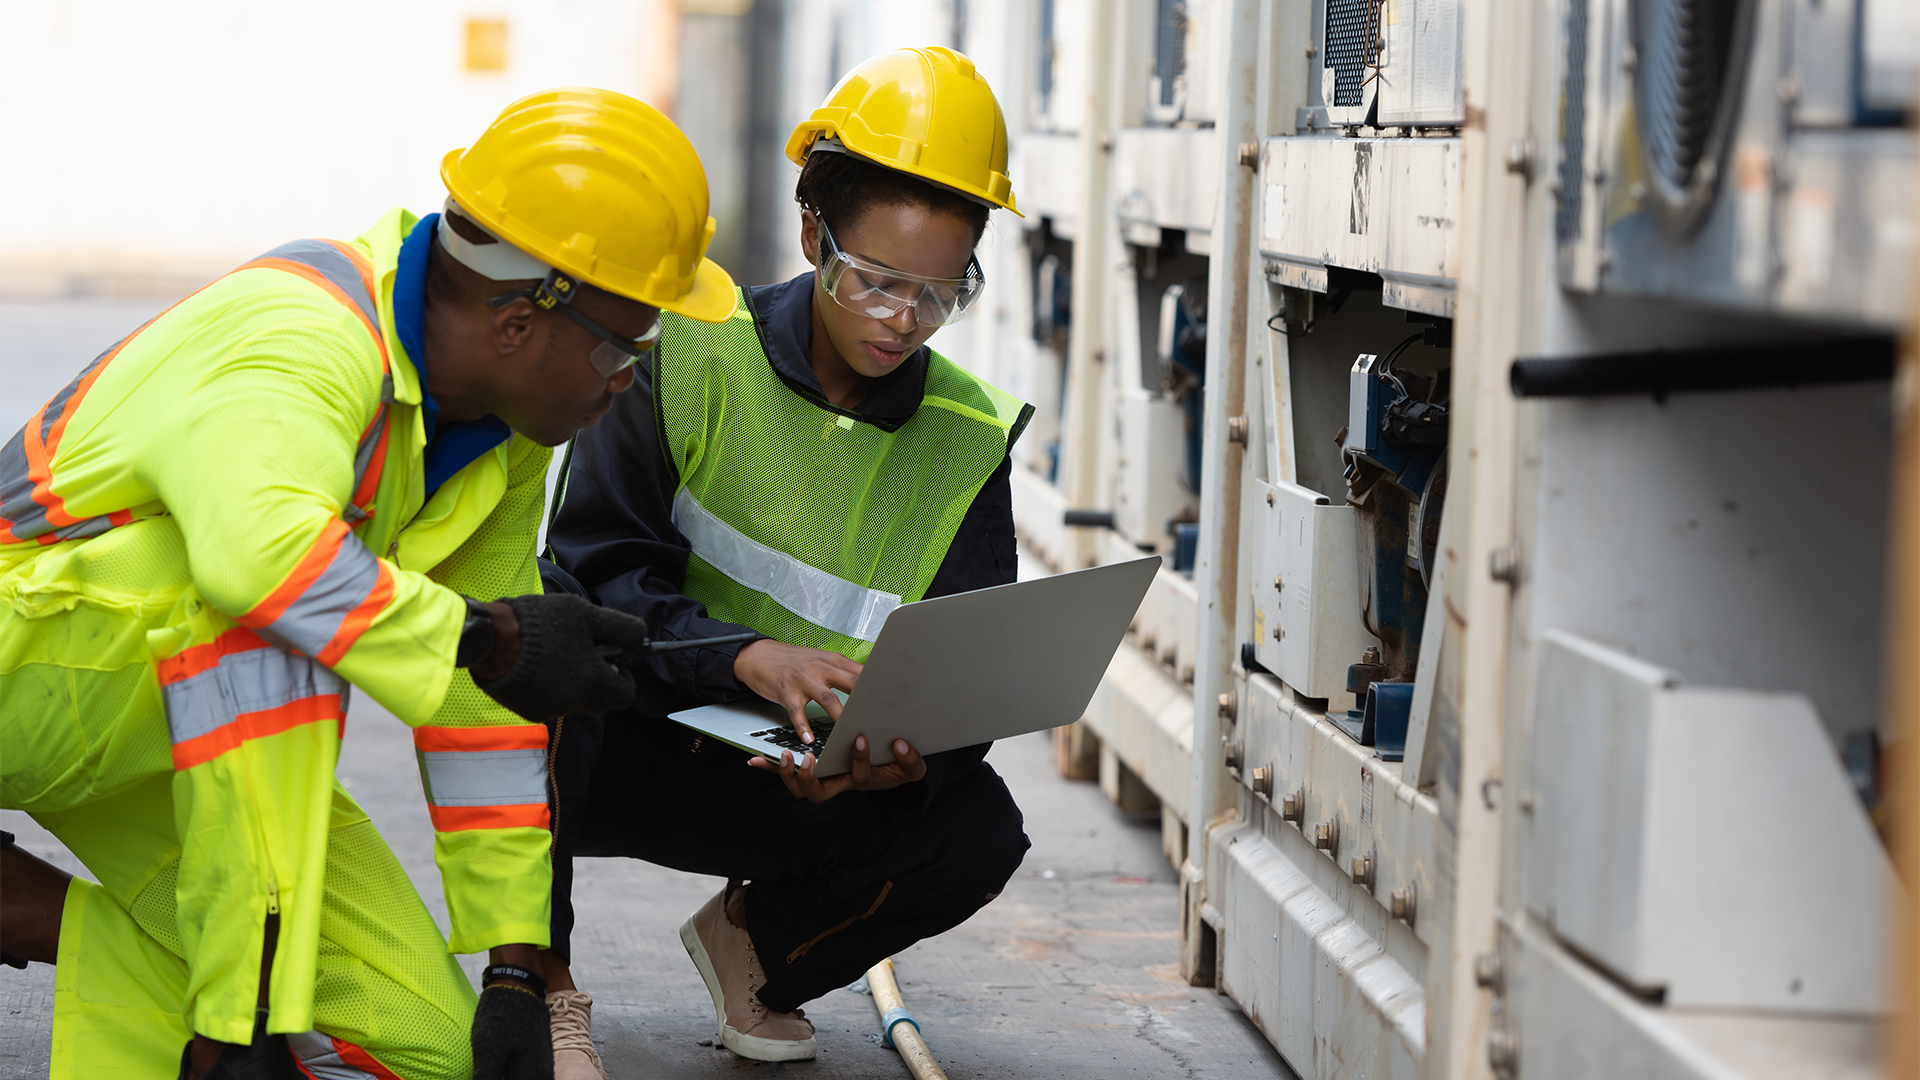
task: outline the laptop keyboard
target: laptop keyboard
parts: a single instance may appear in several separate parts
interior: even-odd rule
[[[783,725],[749,733],[748,737],[761,739],[794,754],[797,761],[801,755],[810,752],[817,753],[826,744],[835,726],[834,722],[823,718],[809,721],[815,739],[812,744],[804,743],[795,729]]]

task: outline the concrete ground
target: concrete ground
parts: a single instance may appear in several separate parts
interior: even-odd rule
[[[1177,973],[1178,882],[1160,849],[1158,820],[1123,816],[1092,784],[1063,782],[1054,770],[1045,733],[1002,742],[989,755],[1024,809],[1033,848],[1005,894],[967,924],[895,957],[903,994],[937,1058],[953,1079],[1046,1075],[1062,1079],[1293,1077],[1290,1070],[1230,999],[1185,985]],[[676,938],[677,925],[723,883],[631,861],[583,860],[577,878],[576,978],[596,997],[595,1035],[613,1078],[687,1078],[782,1073],[819,1079],[907,1076],[897,1054],[881,1045],[871,997],[838,990],[806,1007],[819,1029],[820,1058],[811,1063],[762,1066],[713,1047],[713,1014],[703,986]],[[139,302],[70,302],[40,305],[0,304],[0,426],[8,435],[83,364],[164,305]],[[410,739],[405,727],[362,694],[355,701],[338,773],[392,845],[444,930],[446,921]],[[0,967],[0,1080],[46,1077],[54,969],[34,964],[25,973]],[[75,873],[83,871],[58,843],[20,812],[0,811],[0,827],[18,834],[24,847]],[[477,976],[480,958],[467,957],[466,968]]]

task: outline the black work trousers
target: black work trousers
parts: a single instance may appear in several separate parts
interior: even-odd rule
[[[859,978],[867,968],[913,943],[955,927],[999,894],[1029,849],[1020,812],[1001,778],[983,761],[953,775],[929,798],[912,798],[913,785],[891,793],[846,792],[819,805],[793,797],[776,775],[748,767],[746,753],[664,719],[630,713],[570,717],[558,726],[554,752],[555,828],[552,948],[570,962],[572,859],[580,857],[632,857],[690,872],[747,881],[746,924],[768,979],[757,995],[771,1010],[788,1011]]]

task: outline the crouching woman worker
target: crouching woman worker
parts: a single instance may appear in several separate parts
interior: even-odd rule
[[[543,955],[560,1077],[603,1076],[586,1034],[588,999],[569,976],[571,857],[632,857],[730,880],[680,931],[715,1003],[722,1044],[745,1058],[771,1061],[813,1058],[816,1043],[801,1006],[911,943],[957,926],[1000,893],[1028,849],[1021,813],[979,746],[924,757],[896,742],[897,761],[836,776],[815,776],[812,758],[754,759],[663,718],[668,711],[755,694],[784,704],[805,738],[808,700],[838,719],[836,690],[852,690],[886,613],[899,603],[1013,582],[1016,573],[1008,453],[1032,411],[925,346],[931,334],[964,314],[984,283],[973,254],[993,206],[1012,210],[1004,121],[990,89],[965,56],[937,48],[893,51],[856,67],[790,139],[807,275],[745,290],[733,320],[712,326],[664,315],[661,341],[633,389],[574,444],[550,536],[553,558],[602,604],[643,617],[659,636],[694,639],[746,629],[765,635],[742,646],[663,653],[644,661],[645,711],[566,720],[555,751],[558,799],[553,950]]]

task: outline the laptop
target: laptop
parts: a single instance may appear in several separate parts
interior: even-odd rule
[[[842,719],[835,725],[816,702],[806,708],[815,743],[802,744],[782,706],[758,698],[676,712],[669,718],[737,748],[778,760],[784,752],[817,754],[816,775],[826,777],[850,771],[854,738],[868,735],[870,764],[891,763],[893,739],[903,739],[924,755],[1069,724],[1081,717],[1125,634],[1162,560],[1150,557],[902,605],[889,614],[853,692],[843,695]]]

